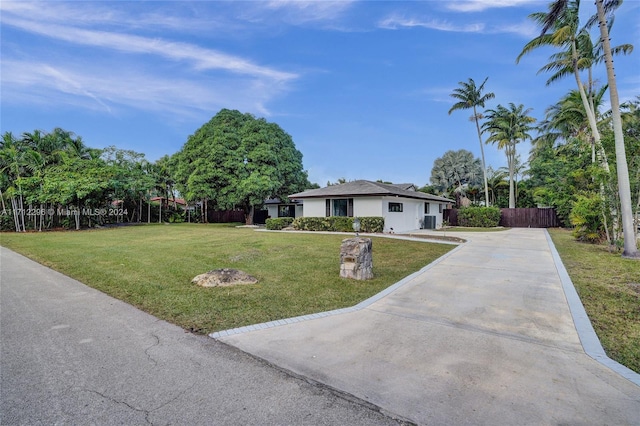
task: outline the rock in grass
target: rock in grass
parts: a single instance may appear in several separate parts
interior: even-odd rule
[[[222,287],[249,284],[254,284],[258,282],[256,278],[242,271],[234,269],[223,268],[221,269],[212,270],[194,277],[191,282],[203,287],[216,287],[220,286]]]

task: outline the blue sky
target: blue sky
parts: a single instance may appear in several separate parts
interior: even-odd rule
[[[497,96],[487,107],[511,102],[533,108],[532,115],[540,120],[545,110],[576,84],[569,78],[546,88],[547,75],[535,75],[552,52],[543,49],[527,56],[516,66],[515,60],[525,43],[538,34],[527,15],[546,10],[548,1],[505,0],[304,2],[287,0],[253,2],[241,1],[229,2],[207,1],[14,2],[1,1],[1,131],[21,132],[60,127],[80,135],[88,146],[102,148],[110,145],[142,152],[150,161],[178,151],[193,132],[223,108],[237,109],[277,123],[292,136],[312,181],[324,186],[327,181],[362,179],[428,184],[433,161],[447,150],[467,149],[480,156],[478,140],[468,110],[447,114],[454,101],[449,95],[461,82],[473,77],[478,83],[489,76],[486,88]],[[626,0],[618,11],[611,38],[614,45],[640,41],[640,1]],[[640,53],[636,50],[633,54],[615,59],[620,96],[625,100],[640,94]],[[487,164],[497,168],[505,165],[504,154],[492,146],[485,146]],[[584,15],[596,12],[592,1],[581,2]],[[528,143],[518,147],[525,160],[528,154]],[[602,83],[607,81],[603,66],[596,78]]]

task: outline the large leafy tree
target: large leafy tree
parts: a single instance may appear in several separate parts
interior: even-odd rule
[[[486,111],[486,120],[483,126],[483,130],[491,135],[487,138],[487,143],[493,143],[497,144],[498,149],[502,149],[506,155],[509,174],[509,208],[515,208],[516,204],[515,197],[515,179],[517,154],[516,145],[524,140],[531,139],[530,132],[533,128],[534,118],[528,115],[531,109],[524,109],[524,104],[517,105],[510,103],[508,108],[500,105],[493,109]]]
[[[304,189],[308,184],[307,175],[302,166],[302,154],[297,150],[291,137],[276,124],[235,110],[223,109],[193,134],[174,158],[176,184],[181,193],[190,201],[201,200],[217,209],[240,208],[244,210],[247,224],[252,224],[254,206],[262,205],[266,198],[275,197],[286,199],[287,195]]]
[[[469,77],[468,82],[459,82],[460,87],[456,88],[450,96],[458,100],[448,111],[449,115],[455,110],[470,109],[474,110],[471,119],[475,122],[480,146],[482,165],[482,169],[484,185],[485,201],[486,205],[489,205],[489,192],[488,188],[485,158],[482,137],[482,133],[480,128],[479,121],[483,115],[477,111],[477,108],[484,108],[487,101],[495,97],[493,92],[483,93],[485,84],[488,79],[488,77],[477,87],[474,80]]]
[[[592,193],[598,189],[593,178],[594,168],[591,161],[590,148],[577,138],[569,138],[565,143],[557,145],[540,145],[533,151],[529,160],[528,181],[532,191],[535,203],[540,206],[554,207],[560,219],[566,225],[570,225],[569,216],[578,195]]]
[[[432,167],[430,180],[431,184],[439,193],[449,195],[453,193],[464,195],[470,187],[480,184],[482,178],[481,165],[480,160],[476,158],[470,151],[462,149],[456,151],[450,150],[445,152],[443,156],[436,159]]]

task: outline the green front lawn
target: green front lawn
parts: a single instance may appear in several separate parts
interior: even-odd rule
[[[173,224],[169,225],[146,225],[87,231],[49,232],[20,234],[0,233],[0,244],[158,317],[198,333],[204,333],[351,306],[375,294],[428,264],[455,246],[373,237],[374,279],[369,281],[346,280],[339,277],[339,252],[342,239],[352,235],[334,235],[260,232],[226,225]],[[218,268],[240,269],[258,278],[259,284],[222,288],[202,288],[189,283],[194,276]]]
[[[635,371],[640,373],[640,261],[636,260],[623,259],[619,253],[609,253],[605,246],[577,242],[571,235],[571,231],[550,229],[550,234],[584,306],[594,328],[608,356]]]

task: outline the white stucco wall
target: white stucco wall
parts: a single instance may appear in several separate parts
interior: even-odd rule
[[[429,201],[430,209],[428,214],[422,213],[421,219],[424,216],[436,216],[436,229],[441,228],[443,221],[443,214],[440,210],[440,206],[442,206],[442,209],[446,208],[446,205],[447,204],[433,201]],[[422,211],[424,213],[424,207]]]
[[[310,199],[304,199],[303,215],[300,216],[309,217],[326,217],[326,206],[324,198],[320,199],[314,199],[308,198]]]
[[[383,197],[382,202],[383,216],[385,219],[385,232],[390,232],[392,227],[394,232],[404,232],[417,229],[421,226],[419,222],[420,217],[419,214],[424,210],[424,201],[398,197]],[[389,212],[389,203],[402,203],[403,207],[403,212]]]
[[[383,216],[382,203],[380,197],[358,197],[354,199],[354,216],[361,217],[378,217]]]
[[[276,205],[267,205],[267,207],[268,215],[272,218],[277,218],[278,216],[278,206]]]

